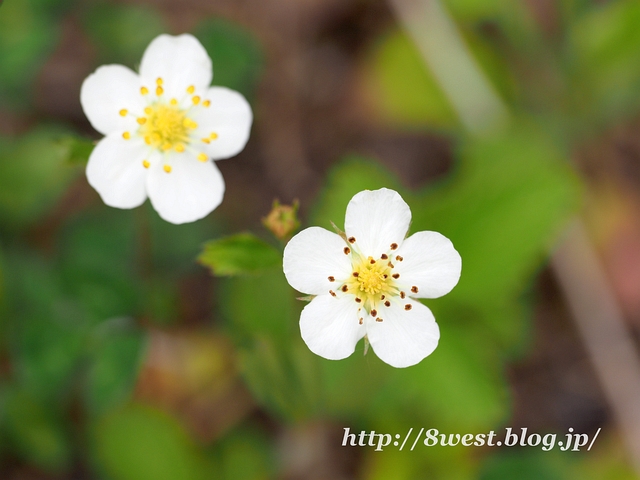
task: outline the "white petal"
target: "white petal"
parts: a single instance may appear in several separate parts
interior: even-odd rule
[[[142,204],[146,199],[145,186],[145,179],[147,172],[142,163],[148,150],[144,142],[136,139],[124,140],[118,132],[106,136],[96,146],[90,156],[86,169],[87,178],[90,185],[99,193],[105,204],[114,207],[127,209],[136,207]]]
[[[184,34],[177,36],[162,34],[155,38],[146,49],[143,55],[140,66],[140,75],[145,86],[151,91],[150,96],[155,91],[157,79],[162,77],[165,96],[180,99],[185,95],[188,87],[193,85],[197,91],[203,92],[210,85],[212,77],[212,63],[205,49],[196,38],[189,34]]]
[[[147,190],[151,203],[160,216],[166,221],[176,224],[191,222],[205,217],[221,203],[225,188],[223,177],[217,167],[211,162],[199,162],[191,153],[169,153],[164,156],[158,155],[158,161],[153,160],[147,179]],[[167,173],[163,168],[166,164],[171,167],[171,172]]]
[[[400,274],[397,284],[411,296],[421,298],[436,298],[449,293],[458,282],[461,272],[461,258],[450,240],[437,232],[423,231],[412,235],[403,242],[397,253],[403,260],[394,262],[396,273]],[[410,291],[414,285],[418,289],[417,293]]]
[[[347,206],[345,221],[345,230],[348,236],[356,238],[356,245],[365,256],[380,257],[380,255],[389,251],[391,244],[401,244],[408,230],[411,219],[411,213],[409,207],[397,192],[385,188],[373,191],[365,190],[355,195]]]
[[[338,235],[320,227],[310,227],[300,232],[293,237],[286,246],[284,251],[283,268],[287,280],[292,287],[301,292],[314,295],[327,294],[330,289],[337,290],[341,283],[352,274],[350,256],[344,253],[346,242]],[[332,276],[335,280],[331,282],[328,278]]]
[[[366,321],[367,336],[373,350],[380,359],[392,366],[400,368],[411,366],[416,364],[434,351],[437,346],[440,335],[438,326],[431,311],[424,305],[408,298],[402,301],[398,298],[388,307],[379,307],[378,316],[384,320],[378,323],[372,316],[367,316]],[[405,305],[411,305],[411,310],[405,310]]]
[[[106,65],[99,68],[85,79],[81,87],[80,96],[81,105],[92,126],[101,133],[106,135],[114,131],[137,130],[135,115],[120,116],[120,110],[125,109],[137,114],[143,110],[143,99],[139,92],[140,86],[139,77],[131,70],[121,65]]]
[[[211,87],[201,99],[211,101],[210,107],[200,106],[193,110],[193,119],[199,125],[194,135],[197,140],[196,145],[211,158],[215,160],[229,158],[241,152],[248,140],[253,117],[251,108],[246,99],[239,93],[224,87]],[[218,137],[208,144],[198,141],[203,138],[208,138],[214,132]]]
[[[345,358],[352,354],[358,341],[363,337],[365,332],[364,325],[359,324],[358,310],[359,306],[352,295],[346,295],[339,297],[333,297],[329,295],[320,295],[312,300],[302,311],[300,322],[301,336],[311,351],[318,355],[331,360],[337,360]]]

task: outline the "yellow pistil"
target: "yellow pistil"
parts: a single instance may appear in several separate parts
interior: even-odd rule
[[[146,116],[137,120],[141,125],[139,133],[144,139],[146,144],[163,151],[167,151],[172,149],[180,153],[186,151],[186,146],[190,143],[189,130],[197,128],[197,124],[191,119],[186,116],[187,112],[175,106],[162,103],[157,103],[146,107],[144,111]]]
[[[393,267],[388,260],[385,260],[386,256],[377,260],[371,257],[364,258],[357,254],[352,255],[352,275],[348,281],[344,284],[341,290],[353,294],[356,302],[361,303],[364,308],[370,312],[374,312],[376,308],[389,307],[389,298],[397,295],[399,292],[393,276]],[[344,254],[351,254],[351,250],[347,247]]]

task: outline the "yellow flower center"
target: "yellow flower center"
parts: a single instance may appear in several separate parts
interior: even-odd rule
[[[189,143],[189,130],[197,128],[197,124],[187,116],[185,111],[176,106],[159,103],[144,108],[145,116],[138,119],[141,125],[140,132],[148,145],[160,149],[164,151],[174,149],[177,151],[184,151],[185,145]]]
[[[374,261],[372,257],[369,257],[353,270],[358,273],[357,280],[359,288],[357,289],[365,294],[374,295],[387,290],[389,277],[389,271],[390,269],[388,265],[379,261]]]

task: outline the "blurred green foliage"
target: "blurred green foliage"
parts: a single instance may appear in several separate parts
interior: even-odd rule
[[[0,139],[0,458],[65,477],[79,464],[100,478],[118,480],[157,479],[272,478],[279,473],[275,430],[315,422],[400,434],[423,425],[449,432],[487,431],[507,424],[512,406],[505,371],[507,362],[528,352],[531,308],[525,295],[568,217],[580,206],[581,185],[566,161],[574,144],[586,133],[638,111],[640,94],[640,7],[632,0],[605,3],[576,0],[559,1],[562,34],[546,34],[519,1],[444,0],[475,62],[512,112],[511,125],[502,134],[482,139],[468,137],[426,63],[408,37],[394,29],[380,36],[366,56],[366,85],[384,121],[400,128],[447,131],[456,149],[452,173],[440,182],[413,191],[372,158],[347,156],[330,169],[316,204],[309,207],[308,225],[343,226],[345,207],[355,192],[384,186],[398,190],[413,210],[412,231],[437,230],[450,238],[464,259],[461,282],[448,296],[424,302],[433,310],[441,330],[441,344],[429,358],[410,369],[394,370],[360,345],[350,358],[334,363],[311,354],[299,335],[298,322],[303,303],[281,273],[281,251],[252,233],[230,235],[215,218],[176,227],[161,220],[148,204],[132,212],[111,209],[90,199],[61,219],[55,214],[93,149],[93,142],[64,127],[38,124],[14,137]],[[131,401],[153,325],[180,326],[190,298],[183,293],[202,281],[196,258],[217,274],[213,315],[234,343],[238,370],[267,420],[250,421],[198,444],[172,414]],[[40,69],[60,41],[60,17],[71,10],[96,49],[95,63],[114,62],[136,67],[148,42],[168,29],[167,19],[151,6],[100,1],[54,0],[7,0],[0,11],[0,107],[28,111]],[[493,479],[632,478],[622,460],[525,451],[493,452],[451,447],[404,453],[392,448],[381,452],[361,451],[360,477],[370,479]],[[237,89],[251,100],[264,65],[263,48],[249,31],[226,20],[206,18],[193,31],[213,58],[214,84]]]

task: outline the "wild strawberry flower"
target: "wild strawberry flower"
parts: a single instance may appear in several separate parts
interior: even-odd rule
[[[416,298],[436,298],[446,294],[457,284],[461,273],[461,258],[449,239],[434,231],[420,231],[406,238],[411,218],[410,208],[396,191],[384,188],[376,191],[365,190],[355,195],[347,205],[344,236],[319,227],[310,227],[296,234],[285,247],[283,265],[286,280],[298,291],[315,296],[303,309],[300,320],[301,336],[311,351],[327,359],[336,360],[351,356],[359,340],[366,336],[371,347],[383,361],[395,367],[406,367],[416,364],[434,351],[439,341],[439,328],[431,311]]]
[[[247,142],[252,121],[252,112],[245,98],[237,92],[223,87],[210,87],[212,76],[212,63],[206,51],[196,38],[188,34],[173,36],[163,34],[154,39],[143,54],[138,75],[123,65],[102,65],[83,82],[80,97],[82,106],[92,126],[106,137],[100,140],[90,156],[86,170],[88,181],[107,205],[127,209],[141,205],[148,196],[153,206],[164,220],[177,224],[195,221],[207,215],[221,203],[225,187],[221,173],[212,161],[231,157],[239,153]]]

